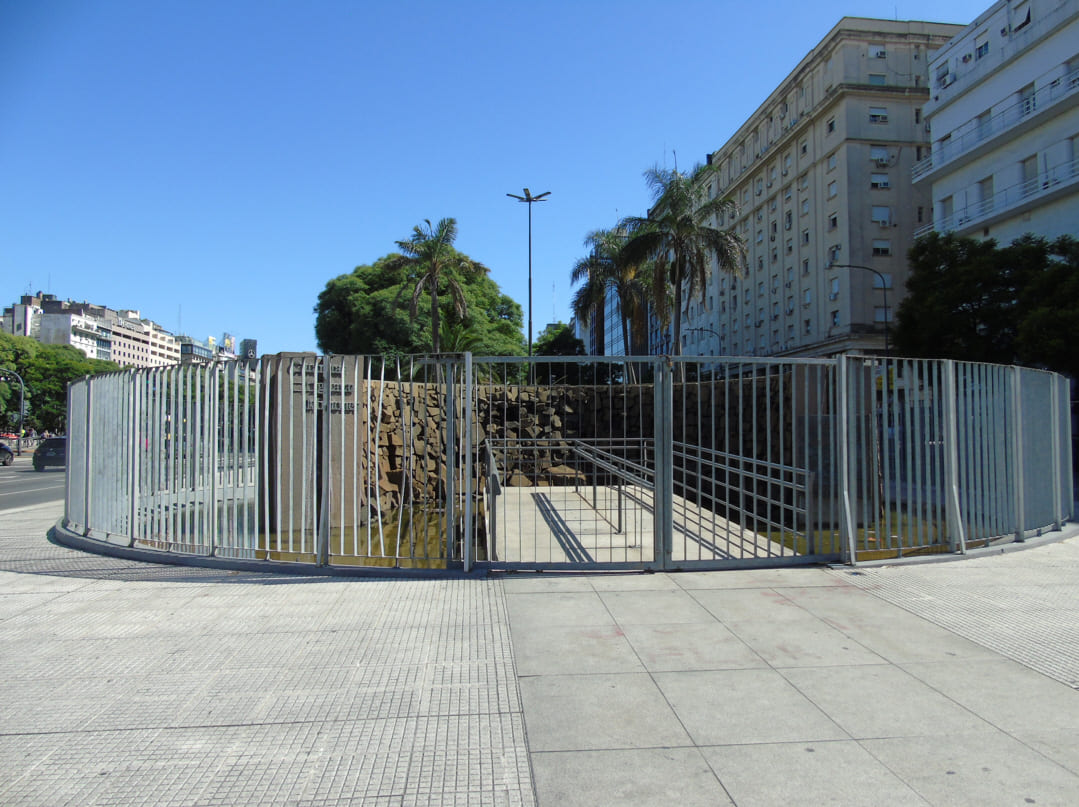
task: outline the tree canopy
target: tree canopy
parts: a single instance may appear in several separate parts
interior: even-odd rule
[[[314,308],[316,337],[319,348],[327,353],[400,355],[432,352],[436,344],[432,338],[432,324],[429,268],[407,260],[400,253],[392,253],[328,281]],[[439,349],[446,350],[470,349],[478,355],[525,355],[521,306],[503,293],[484,268],[447,244],[443,244],[439,274],[442,292],[439,297]],[[447,289],[451,278],[462,294],[459,299]],[[469,264],[480,267],[480,271],[459,271],[461,267]]]
[[[25,411],[24,426],[28,430],[63,432],[66,428],[68,383],[81,377],[120,369],[116,363],[88,358],[73,346],[43,344],[29,337],[0,333],[0,373],[4,369],[13,369],[22,377],[25,387]],[[18,428],[20,391],[18,381],[0,382],[0,429],[14,431]]]
[[[684,306],[683,285],[689,293],[704,292],[711,260],[715,258],[720,271],[741,275],[744,268],[745,245],[734,231],[719,229],[715,224],[719,217],[731,214],[736,207],[733,201],[710,194],[717,166],[699,164],[687,173],[655,167],[645,172],[645,179],[653,194],[654,206],[647,217],[627,217],[619,224],[619,230],[626,233],[628,240],[622,249],[624,261],[630,265],[638,265],[647,260],[653,261],[651,302],[664,325],[672,322],[675,355],[681,355],[681,320]]]
[[[898,309],[895,342],[900,353],[911,356],[1000,363],[1020,363],[1079,376],[1079,354],[1070,341],[1079,328],[1079,241],[1065,235],[1053,241],[1028,234],[1001,248],[993,239],[982,240],[932,233],[916,242],[909,252],[911,274],[907,284],[908,295]]]

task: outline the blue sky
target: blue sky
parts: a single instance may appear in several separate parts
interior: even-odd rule
[[[176,333],[257,338],[260,352],[315,349],[313,307],[327,280],[386,254],[422,220],[454,216],[459,224],[458,248],[490,267],[495,281],[524,307],[527,299],[527,210],[505,193],[552,191],[550,200],[533,208],[534,330],[569,315],[569,272],[588,232],[646,210],[650,199],[640,174],[651,165],[689,167],[720,146],[843,15],[970,23],[989,1],[850,2],[840,5],[764,0],[753,2],[384,2],[235,0],[0,0],[0,303],[37,291],[139,311]]]

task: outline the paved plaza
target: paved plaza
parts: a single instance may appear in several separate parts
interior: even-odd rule
[[[45,534],[62,514],[56,504],[3,512],[0,522],[0,804],[9,805],[655,805],[1075,805],[1079,792],[1079,537],[1048,536],[1017,551],[991,551],[953,562],[865,567],[617,575],[508,575],[482,579],[341,579],[286,577],[144,564],[76,552],[50,543]]]

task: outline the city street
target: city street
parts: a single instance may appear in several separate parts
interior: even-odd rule
[[[48,468],[41,472],[34,471],[31,458],[33,453],[24,451],[22,457],[17,457],[11,466],[0,466],[0,512],[7,510],[51,502],[63,502],[65,489],[66,471],[61,468]]]

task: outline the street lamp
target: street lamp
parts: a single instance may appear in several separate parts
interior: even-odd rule
[[[16,454],[21,457],[21,446],[24,430],[25,398],[25,387],[24,382],[20,375],[15,371],[7,368],[0,368],[0,381],[6,382],[10,382],[9,375],[13,376],[18,379],[20,386],[19,428],[18,436],[16,442]]]
[[[551,195],[549,191],[533,196],[528,188],[523,189],[524,196],[508,193],[506,195],[528,205],[528,356],[532,358],[532,338],[533,334],[532,317],[532,214],[531,207],[534,202],[546,201],[545,197]]]
[[[883,274],[877,270],[867,266],[862,265],[842,264],[833,263],[828,265],[828,268],[834,268],[861,269],[872,273],[880,278],[884,301],[885,350],[885,355],[890,357],[888,308],[887,295],[887,280]]]

